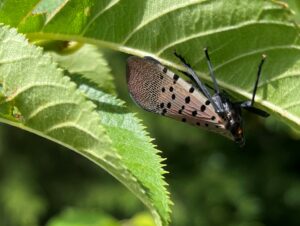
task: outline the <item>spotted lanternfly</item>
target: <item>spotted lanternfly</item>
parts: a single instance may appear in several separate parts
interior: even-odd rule
[[[182,72],[191,79],[197,85],[195,86],[187,82],[161,64],[161,63],[150,57],[141,58],[134,56],[129,57],[127,61],[127,82],[130,94],[135,102],[145,110],[167,116],[193,125],[202,127],[225,136],[234,141],[242,146],[245,142],[243,128],[243,122],[241,109],[244,109],[263,117],[269,116],[269,114],[253,106],[258,83],[261,74],[261,70],[266,56],[263,56],[258,68],[257,76],[253,92],[252,99],[244,102],[232,102],[225,92],[220,92],[218,85],[213,72],[213,68],[210,60],[207,47],[204,50],[214,87],[214,95],[211,95],[206,86],[200,80],[196,73],[185,60],[183,57],[175,53],[175,55],[185,67],[188,72]]]

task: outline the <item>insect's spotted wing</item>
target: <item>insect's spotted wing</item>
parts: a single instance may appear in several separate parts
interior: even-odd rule
[[[127,65],[127,82],[130,93],[135,102],[145,110],[157,113],[163,115],[197,126],[205,127],[206,129],[214,131],[232,139],[232,135],[225,127],[224,121],[215,111],[209,100],[193,86],[178,76],[154,59],[148,58],[141,58],[133,56],[128,58]]]

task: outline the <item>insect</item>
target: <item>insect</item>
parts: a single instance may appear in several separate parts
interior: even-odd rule
[[[175,52],[175,55],[181,62],[186,69],[183,73],[191,79],[195,85],[189,83],[183,79],[156,60],[150,57],[141,58],[134,56],[129,57],[127,61],[127,84],[131,96],[136,103],[145,110],[173,118],[193,125],[203,127],[209,130],[220,134],[236,142],[241,146],[245,144],[242,113],[242,108],[263,117],[269,117],[268,113],[253,106],[255,101],[255,97],[259,80],[260,79],[262,67],[267,56],[263,55],[259,66],[251,100],[240,102],[233,102],[225,92],[220,90],[214,74],[213,67],[206,47],[204,51],[212,80],[214,93],[213,95],[209,92],[207,86],[201,81],[196,73],[186,61],[184,58]]]

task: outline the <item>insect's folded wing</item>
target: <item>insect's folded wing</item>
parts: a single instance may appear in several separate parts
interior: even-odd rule
[[[129,57],[127,64],[127,82],[130,94],[136,103],[146,110],[170,117],[197,126],[201,126],[229,137],[231,136],[226,127],[223,119],[216,113],[214,108],[208,99],[197,89],[161,64],[149,59],[144,59],[136,57]]]

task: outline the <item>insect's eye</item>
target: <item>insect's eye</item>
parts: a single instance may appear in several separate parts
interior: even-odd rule
[[[238,124],[238,122],[234,122],[232,126],[231,127],[231,132],[234,134],[238,135],[242,135],[243,133],[242,127],[241,129],[239,122]]]
[[[240,135],[244,134],[243,133],[243,130],[239,127],[237,130],[237,134]]]

